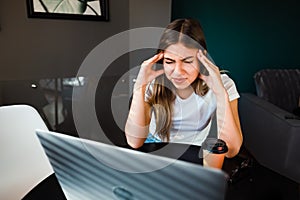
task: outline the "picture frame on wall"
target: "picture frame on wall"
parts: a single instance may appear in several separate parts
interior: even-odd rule
[[[27,10],[29,18],[38,18],[59,19],[82,20],[109,21],[108,12],[108,0],[27,0]]]

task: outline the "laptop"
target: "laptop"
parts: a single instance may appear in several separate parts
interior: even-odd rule
[[[59,183],[65,195],[68,200],[108,200],[112,199],[121,200],[151,200],[184,199],[219,200],[224,199],[227,187],[227,175],[221,170],[205,168],[197,164],[147,153],[103,143],[75,137],[51,131],[36,130],[37,135],[44,150],[52,166]]]

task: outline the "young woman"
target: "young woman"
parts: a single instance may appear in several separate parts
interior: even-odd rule
[[[216,114],[218,131],[217,137],[225,141],[228,147],[227,157],[233,157],[238,153],[242,142],[242,135],[239,121],[237,99],[239,96],[234,83],[226,74],[221,74],[218,67],[209,59],[206,50],[206,43],[202,29],[198,21],[191,19],[179,19],[170,23],[166,28],[160,40],[158,54],[147,60],[142,63],[134,88],[133,96],[128,118],[126,123],[125,132],[128,144],[134,148],[140,147],[151,138],[154,141],[187,143],[197,145],[201,145],[208,135],[211,120]],[[163,68],[157,69],[154,68],[161,64]]]

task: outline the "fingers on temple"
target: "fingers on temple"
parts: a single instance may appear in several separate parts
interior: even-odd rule
[[[142,63],[144,64],[153,64],[157,62],[158,61],[163,58],[163,53],[161,53],[154,55],[154,56],[147,60]]]
[[[198,58],[201,62],[201,63],[207,67],[207,66],[209,63],[209,61],[205,55],[202,51],[203,50],[199,50],[197,54]]]
[[[198,58],[202,64],[206,67],[209,72],[211,68],[212,69],[216,69],[214,70],[218,69],[217,66],[208,59],[206,55],[207,53],[205,49],[203,53],[200,49],[197,55],[198,57]]]

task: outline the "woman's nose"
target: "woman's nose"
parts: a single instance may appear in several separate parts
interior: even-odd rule
[[[177,62],[179,63],[176,63],[173,73],[178,74],[180,75],[184,73],[184,68],[183,63]]]

